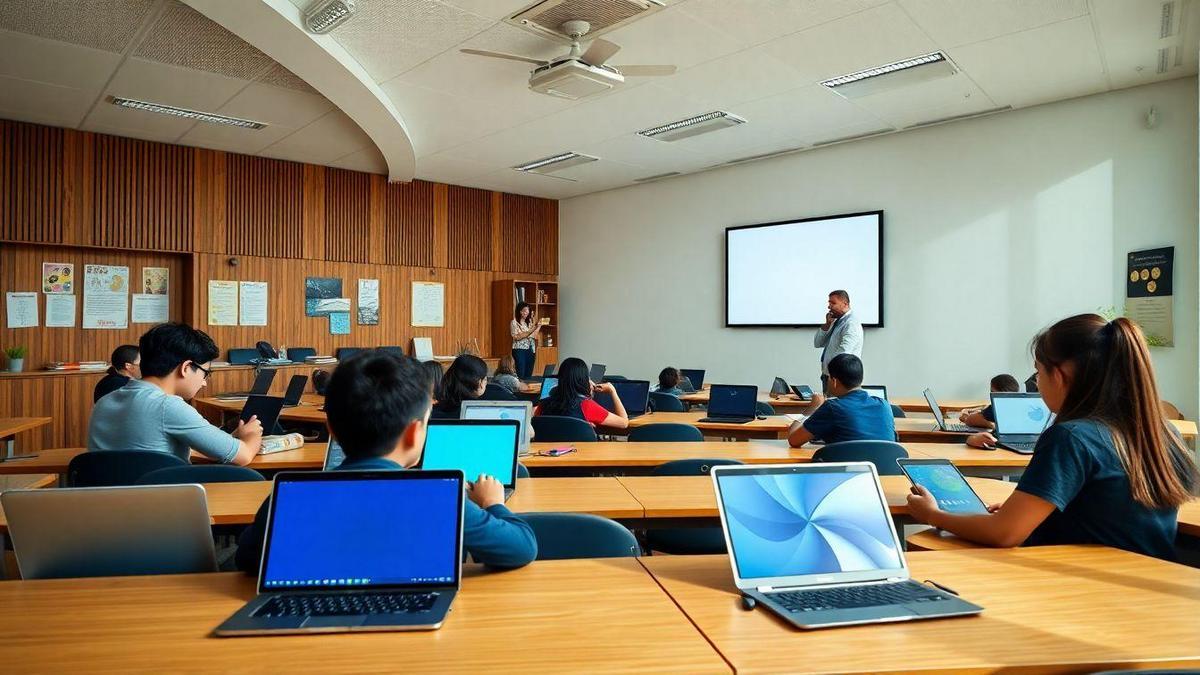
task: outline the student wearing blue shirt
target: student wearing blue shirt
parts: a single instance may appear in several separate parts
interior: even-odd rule
[[[338,364],[329,382],[325,405],[330,433],[343,448],[346,459],[336,470],[401,470],[418,464],[423,450],[431,405],[430,376],[416,360],[377,350],[366,350]],[[503,485],[492,476],[480,475],[469,484],[464,511],[464,548],[476,561],[497,568],[523,567],[537,557],[536,537],[527,523],[503,505]],[[256,574],[260,563],[269,503],[264,502],[251,526],[242,533],[236,555],[238,569]],[[422,513],[411,513],[405,517],[420,518]]]
[[[660,373],[658,377],[658,385],[655,391],[659,393],[668,394],[679,398],[684,393],[679,385],[682,379],[681,371],[674,367],[666,367]]]
[[[1148,348],[1140,328],[1124,317],[1108,322],[1096,314],[1082,314],[1060,321],[1033,339],[1032,350],[1037,371],[1038,389],[1049,409],[1057,414],[1056,423],[1040,435],[1031,461],[1007,502],[989,507],[989,514],[973,515],[943,513],[932,496],[921,487],[908,497],[911,517],[981,544],[1000,547],[1061,544],[1101,544],[1165,559],[1173,559],[1179,507],[1200,492],[1200,471],[1182,442],[1164,418]]]
[[[829,377],[827,387],[831,399],[819,394],[814,394],[812,404],[806,408],[807,419],[793,424],[788,436],[789,446],[800,447],[811,440],[821,440],[827,443],[856,440],[877,440],[896,441],[893,413],[888,402],[870,395],[860,388],[863,378],[863,365],[859,357],[845,352],[834,357],[828,364]]]
[[[995,418],[993,408],[990,404],[982,409],[966,410],[961,411],[959,419],[965,425],[981,429],[993,429],[995,425]],[[1001,374],[993,377],[990,381],[990,392],[994,393],[1011,392],[1020,392],[1020,387],[1015,377],[1009,374]]]

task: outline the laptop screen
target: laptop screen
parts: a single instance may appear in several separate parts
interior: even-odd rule
[[[687,378],[691,382],[692,386],[696,391],[701,391],[706,371],[702,369],[680,369],[681,376]]]
[[[539,400],[547,398],[558,383],[558,378],[554,377],[547,377],[543,379],[539,396]]]
[[[250,391],[251,394],[265,394],[269,391],[276,374],[276,369],[268,369],[264,368],[259,370]]]
[[[751,417],[755,416],[757,393],[757,387],[752,385],[711,385],[707,411],[709,416]]]
[[[925,399],[939,428],[945,428],[945,419],[940,408],[932,394],[930,389],[926,389],[923,393]]]
[[[904,567],[890,516],[869,466],[841,465],[823,466],[814,464],[800,467],[782,467],[716,472],[719,498],[738,576],[743,579],[813,575],[900,569]]]
[[[503,402],[485,401],[463,401],[460,410],[460,417],[464,419],[485,420],[517,420],[521,425],[520,443],[522,448],[527,448],[529,441],[528,436],[532,404],[526,401],[507,401]]]
[[[784,379],[780,377],[775,377],[772,384],[770,392],[773,395],[781,395],[790,393],[790,387]]]
[[[417,472],[397,472],[394,478],[378,473],[315,473],[301,479],[285,474],[277,476],[259,589],[334,588],[456,584],[458,580],[463,491],[462,477],[445,471],[423,476]]]
[[[886,401],[888,400],[886,386],[878,385],[862,385],[861,388],[862,389],[872,396]]]
[[[594,383],[601,383],[606,373],[606,365],[595,363],[591,367],[589,373],[589,379]]]
[[[1047,425],[1050,415],[1048,408],[1039,395],[1008,395],[1002,396],[993,394],[992,401],[997,433],[1008,435],[1039,435]]]
[[[628,414],[643,414],[647,411],[650,382],[645,380],[622,380],[611,382],[627,413]],[[594,395],[594,400],[607,410],[615,413],[615,406],[610,395],[602,392]]]
[[[469,482],[476,480],[480,474],[491,475],[507,487],[514,487],[516,479],[517,447],[521,425],[513,420],[431,420],[427,428],[426,441],[420,465],[421,470],[442,469],[461,469]]]
[[[308,376],[304,375],[296,375],[291,378],[284,397],[284,405],[295,405],[299,403],[308,380]]]
[[[326,456],[323,466],[323,471],[331,471],[339,467],[345,460],[345,454],[337,440],[330,436],[327,446]]]

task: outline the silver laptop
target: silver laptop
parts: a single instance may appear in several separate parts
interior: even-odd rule
[[[497,420],[431,419],[427,427],[425,443],[419,466],[422,470],[431,469],[462,470],[470,483],[483,473],[492,476],[504,485],[504,501],[509,500],[517,485],[519,439],[521,426],[516,420]]]
[[[807,629],[978,614],[983,608],[911,578],[882,487],[871,462],[713,467],[712,474],[735,584],[744,597],[752,598],[795,626]]]
[[[886,386],[880,385],[861,385],[860,388],[873,397],[881,399],[885,401],[889,401]]]
[[[533,403],[529,401],[496,401],[466,400],[461,403],[460,419],[485,419],[516,420],[521,423],[520,446],[520,455],[524,456],[530,453],[530,445],[532,433],[531,422]]]
[[[955,422],[947,423],[944,415],[936,400],[932,394],[931,389],[927,388],[923,393],[926,401],[930,408],[936,422],[937,426],[934,431],[961,433],[974,433],[986,430]]]
[[[425,630],[440,628],[460,586],[463,536],[464,480],[462,471],[343,471],[335,472],[286,472],[275,475],[258,582],[258,595],[213,631],[217,636],[231,636],[320,632]]]
[[[991,401],[995,422],[995,429],[993,433],[997,440],[998,447],[1022,454],[1032,454],[1040,434],[1053,423],[1054,417],[1038,393],[1023,393],[991,392]]]
[[[104,487],[5,491],[0,495],[20,573],[24,579],[61,578],[207,572],[216,572],[217,565],[205,492],[201,485],[181,485]]]

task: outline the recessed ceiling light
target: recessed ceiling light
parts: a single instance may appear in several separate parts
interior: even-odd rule
[[[156,113],[175,116],[209,123],[226,125],[250,129],[259,130],[267,126],[265,123],[211,113],[204,112],[138,100],[111,96],[110,100],[114,105]]]
[[[675,141],[705,133],[743,124],[746,120],[730,113],[718,110],[650,128],[637,132],[640,135],[662,141]]]
[[[566,152],[532,161],[512,168],[519,171],[545,174],[596,161],[600,158],[573,152]]]
[[[953,75],[958,71],[945,55],[939,51],[863,70],[822,81],[822,85],[847,98],[856,98],[907,85]]]
[[[316,0],[304,11],[304,23],[309,32],[316,34],[326,34],[344,23],[351,18],[356,11],[355,0]]]

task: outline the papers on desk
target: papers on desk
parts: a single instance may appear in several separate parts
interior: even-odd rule
[[[793,414],[786,414],[782,415],[790,421],[803,423],[807,419],[806,415],[799,413]]]

